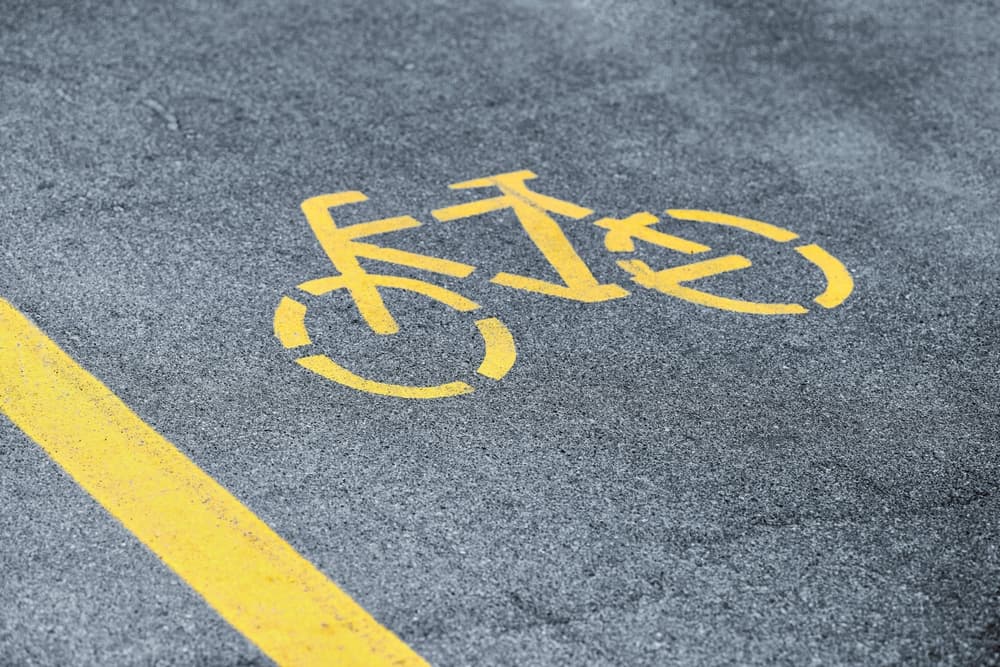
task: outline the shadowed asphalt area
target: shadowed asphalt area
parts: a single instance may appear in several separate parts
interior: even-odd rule
[[[5,2],[0,9],[0,291],[71,355],[403,640],[435,665],[1000,664],[1000,417],[998,413],[1000,294],[1000,18],[991,2],[461,2]],[[271,663],[106,513],[8,420],[0,428],[0,665],[262,665]],[[344,224],[410,214],[424,226],[385,235],[384,245],[475,265],[465,280],[381,264],[384,272],[426,279],[459,292],[505,323],[517,344],[517,363],[502,381],[479,381],[473,394],[428,402],[381,397],[336,385],[298,366],[271,331],[275,306],[301,282],[334,273],[298,207],[309,196],[358,189],[370,198],[334,215]],[[854,292],[842,306],[798,316],[749,315],[707,308],[639,287],[619,268],[594,220],[670,208],[719,210],[789,228],[838,257],[854,276]],[[476,366],[483,353],[471,317],[402,291],[386,296],[402,334],[375,337],[342,292],[308,301],[314,344],[348,367],[392,382],[434,384]],[[497,193],[450,190],[448,184],[523,169],[536,173],[533,189],[596,211],[589,219],[559,221],[596,278],[632,291],[627,298],[585,304],[489,283],[499,271],[554,280],[556,275],[509,211],[441,223],[430,212]],[[806,303],[822,289],[822,277],[790,249],[727,229],[677,221],[674,234],[753,259],[753,268],[707,279],[698,287],[737,298]],[[687,262],[682,255],[643,245],[638,255],[656,268]]]

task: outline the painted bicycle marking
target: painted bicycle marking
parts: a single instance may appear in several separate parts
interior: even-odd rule
[[[472,265],[374,243],[371,238],[423,225],[416,217],[399,216],[338,227],[330,210],[369,200],[360,191],[345,191],[306,199],[300,208],[336,273],[298,284],[299,291],[317,297],[345,289],[371,332],[386,336],[398,333],[401,328],[382,297],[383,289],[404,290],[443,304],[458,313],[474,313],[481,305],[457,292],[424,279],[368,272],[361,260],[374,261],[465,280],[477,269]],[[531,171],[522,170],[451,184],[453,190],[496,189],[500,195],[442,207],[430,213],[439,222],[453,222],[507,209],[515,215],[524,232],[558,276],[561,283],[502,271],[490,278],[492,284],[567,300],[595,303],[628,297],[631,292],[619,283],[601,283],[575,249],[554,215],[579,221],[594,214],[594,210],[532,190],[526,182],[537,178]],[[719,295],[691,286],[704,278],[751,268],[753,262],[741,254],[730,254],[657,270],[642,260],[626,255],[637,252],[637,242],[694,257],[711,252],[710,246],[669,233],[659,226],[666,221],[644,210],[622,218],[602,217],[592,224],[604,232],[604,249],[623,258],[616,262],[634,285],[706,307],[739,313],[768,316],[807,314],[810,308],[800,303],[760,302]],[[430,386],[396,384],[358,375],[328,355],[309,353],[312,343],[306,324],[307,306],[292,296],[283,296],[274,314],[274,334],[285,348],[304,353],[295,362],[330,381],[361,391],[393,397],[420,399],[441,398],[471,393],[475,390],[465,377]],[[854,292],[853,279],[842,262],[815,243],[801,243],[797,233],[765,222],[718,212],[689,209],[667,209],[669,219],[727,227],[780,244],[792,244],[798,255],[821,270],[826,283],[812,301],[824,309],[837,308]],[[517,362],[516,344],[508,327],[496,316],[474,319],[485,349],[476,374],[499,382]]]

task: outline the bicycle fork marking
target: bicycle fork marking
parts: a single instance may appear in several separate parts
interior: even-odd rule
[[[378,335],[398,334],[399,325],[382,298],[381,289],[405,290],[439,302],[460,313],[476,312],[481,305],[456,292],[427,281],[414,278],[367,272],[359,260],[372,260],[462,279],[476,271],[472,265],[365,242],[369,237],[422,226],[414,217],[402,216],[338,227],[329,210],[369,199],[360,191],[347,191],[308,198],[301,206],[309,225],[338,275],[310,280],[299,285],[298,290],[319,297],[344,288],[367,326]],[[552,213],[578,221],[592,214],[592,210],[530,190],[525,182],[537,177],[531,171],[523,170],[452,184],[452,190],[498,188],[502,195],[436,209],[430,214],[439,221],[448,222],[501,210],[512,210],[525,233],[560,278],[560,283],[504,272],[497,273],[489,282],[507,287],[580,302],[593,303],[626,297],[631,293],[619,284],[599,282],[571,243]],[[809,309],[798,303],[757,302],[721,296],[687,285],[702,279],[751,267],[752,261],[741,255],[731,254],[656,271],[640,259],[624,259],[616,262],[636,285],[707,307],[756,315],[803,315]],[[427,387],[388,383],[359,376],[324,354],[305,354],[296,359],[298,364],[334,382],[360,391],[403,398],[440,398],[472,393],[475,388],[461,379]],[[621,219],[604,217],[592,224],[605,231],[604,246],[611,253],[635,253],[637,241],[687,255],[708,253],[711,247],[652,228],[662,221],[649,212],[642,211]],[[474,320],[486,350],[476,374],[495,380],[501,380],[514,366],[517,355],[513,336],[500,319],[489,317]],[[812,301],[827,310],[841,305],[853,291],[853,279],[840,261],[816,244],[795,245],[796,253],[820,269],[827,285]],[[671,209],[666,212],[672,219],[725,226],[782,244],[800,239],[797,233],[764,222],[723,213],[688,209]],[[306,326],[307,306],[292,297],[283,297],[274,314],[274,334],[285,348],[306,352],[313,343]]]

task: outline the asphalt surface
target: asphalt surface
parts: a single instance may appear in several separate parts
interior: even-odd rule
[[[436,665],[1000,665],[1000,419],[997,400],[1000,309],[1000,15],[994,2],[388,2],[58,2],[3,0],[0,4],[0,291],[74,357],[413,648]],[[210,609],[7,419],[0,420],[0,665],[266,665],[269,660]],[[338,386],[296,365],[271,333],[274,308],[299,282],[333,273],[298,207],[306,197],[360,189],[371,199],[338,214],[344,223],[411,214],[425,226],[385,236],[385,245],[467,262],[478,269],[464,281],[387,268],[452,287],[506,323],[519,346],[511,374],[459,398],[417,402],[376,396]],[[672,207],[726,211],[790,228],[844,261],[856,290],[842,307],[801,316],[758,317],[701,307],[629,284],[592,220]],[[340,293],[309,302],[316,344],[356,371],[396,382],[435,383],[475,367],[481,353],[471,319],[404,292],[388,298],[404,333],[382,339],[368,332]],[[448,184],[519,169],[533,170],[535,190],[596,210],[589,220],[560,222],[597,278],[629,287],[628,298],[586,305],[489,284],[497,271],[554,276],[509,212],[442,224],[429,211],[490,194],[448,190]],[[755,267],[700,284],[730,297],[808,301],[823,281],[795,252],[724,229],[678,222],[677,234],[753,258]],[[639,249],[657,267],[686,261],[660,248]]]

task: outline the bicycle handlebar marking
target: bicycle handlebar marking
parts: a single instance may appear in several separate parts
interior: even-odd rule
[[[329,210],[369,200],[361,191],[346,191],[309,198],[300,207],[320,245],[338,274],[306,281],[297,289],[318,298],[337,290],[346,289],[367,327],[378,336],[398,334],[400,326],[383,300],[381,289],[405,290],[441,303],[461,314],[478,310],[481,305],[457,292],[425,280],[366,271],[360,260],[364,259],[462,279],[471,275],[477,267],[455,261],[380,245],[361,240],[397,231],[421,227],[423,223],[410,216],[399,216],[338,227]],[[525,182],[537,178],[533,172],[522,170],[451,184],[451,190],[497,188],[501,195],[431,210],[436,221],[447,222],[510,209],[524,231],[563,283],[500,271],[489,280],[493,284],[589,304],[626,297],[631,293],[617,283],[599,281],[575,249],[553,214],[578,221],[594,213],[591,209],[530,190]],[[730,254],[657,270],[639,258],[618,259],[617,264],[639,286],[699,305],[739,313],[768,316],[805,314],[810,310],[798,303],[758,302],[722,296],[691,287],[688,283],[754,266],[751,260],[741,255]],[[605,231],[604,248],[613,253],[636,253],[636,241],[686,255],[701,255],[712,251],[710,246],[652,228],[662,221],[649,212],[641,211],[620,219],[604,217],[591,224]],[[364,392],[401,398],[426,399],[456,396],[475,392],[474,385],[459,379],[432,386],[412,386],[378,381],[357,375],[324,354],[306,354],[295,359],[298,364],[334,382]],[[516,344],[508,327],[495,316],[473,321],[484,343],[483,359],[475,374],[498,382],[507,375],[517,360]],[[842,262],[815,243],[794,246],[797,254],[820,269],[827,285],[813,301],[827,310],[840,306],[854,290],[853,278]],[[724,213],[692,209],[670,209],[665,212],[672,219],[730,227],[783,245],[800,238],[797,233],[762,221]],[[307,328],[307,305],[285,295],[274,310],[274,334],[285,348],[306,352],[313,343]]]

